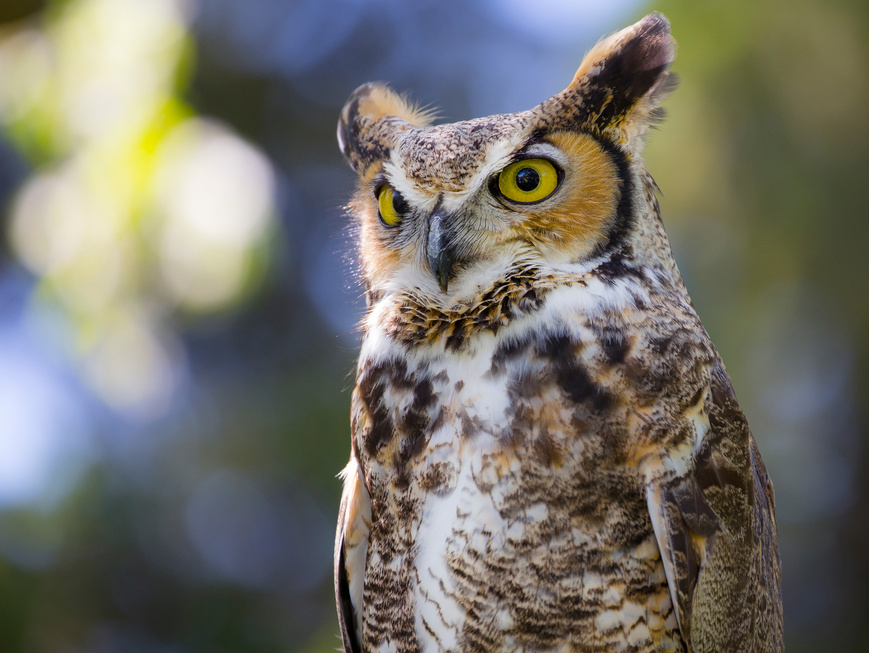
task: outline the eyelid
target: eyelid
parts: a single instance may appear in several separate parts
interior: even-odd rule
[[[516,153],[512,159],[506,163],[504,167],[516,161],[531,158],[541,158],[550,160],[555,166],[563,171],[567,169],[569,162],[567,158],[559,148],[552,144],[546,141],[539,141],[533,143]]]
[[[391,185],[388,178],[383,172],[380,172],[371,180],[370,184],[375,197],[376,198],[378,197],[380,190],[384,185]]]

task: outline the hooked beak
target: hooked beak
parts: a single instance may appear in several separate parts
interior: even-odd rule
[[[429,265],[442,291],[446,293],[453,266],[455,262],[455,253],[451,242],[452,236],[448,227],[450,215],[440,209],[436,209],[430,218],[427,245],[427,256]]]

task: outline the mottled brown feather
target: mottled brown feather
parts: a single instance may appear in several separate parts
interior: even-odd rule
[[[641,163],[642,137],[672,82],[668,69],[676,49],[665,17],[654,14],[594,46],[567,89],[529,111],[436,126],[384,86],[367,84],[352,95],[339,120],[340,148],[361,178],[351,209],[360,223],[360,251],[369,304],[352,403],[352,457],[347,469],[335,551],[335,586],[345,651],[498,650],[769,652],[782,650],[780,576],[772,486],[718,355],[697,316],[669,249],[652,180]],[[548,198],[521,207],[497,195],[497,175],[510,163],[527,156],[551,156],[561,168],[560,185]],[[449,286],[434,279],[428,232],[433,214],[449,233]],[[386,182],[405,195],[406,213],[396,225],[379,221],[375,190]]]

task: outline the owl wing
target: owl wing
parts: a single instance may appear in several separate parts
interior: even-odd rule
[[[367,548],[371,517],[370,498],[364,483],[357,459],[353,457],[341,474],[344,480],[344,486],[339,513],[334,554],[334,583],[341,635],[345,653],[361,653],[361,631],[357,609],[361,606]]]
[[[696,455],[696,467],[686,475],[669,482],[647,487],[647,501],[655,534],[660,548],[671,595],[680,629],[691,653],[718,651],[761,652],[782,650],[782,627],[780,575],[773,488],[763,462],[723,367],[719,363],[712,371],[706,408],[709,418],[709,428]]]

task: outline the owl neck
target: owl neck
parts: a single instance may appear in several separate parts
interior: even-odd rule
[[[533,263],[518,264],[507,269],[500,278],[471,295],[444,307],[432,301],[429,295],[408,290],[382,297],[371,306],[365,330],[373,327],[382,330],[387,337],[411,347],[432,346],[453,352],[461,352],[477,334],[496,334],[504,329],[544,309],[554,293],[567,289],[587,296],[587,311],[605,310],[631,296],[649,299],[664,293],[665,289],[684,291],[671,257],[654,265],[637,258],[633,244],[627,241],[596,259],[581,265],[550,266]]]

